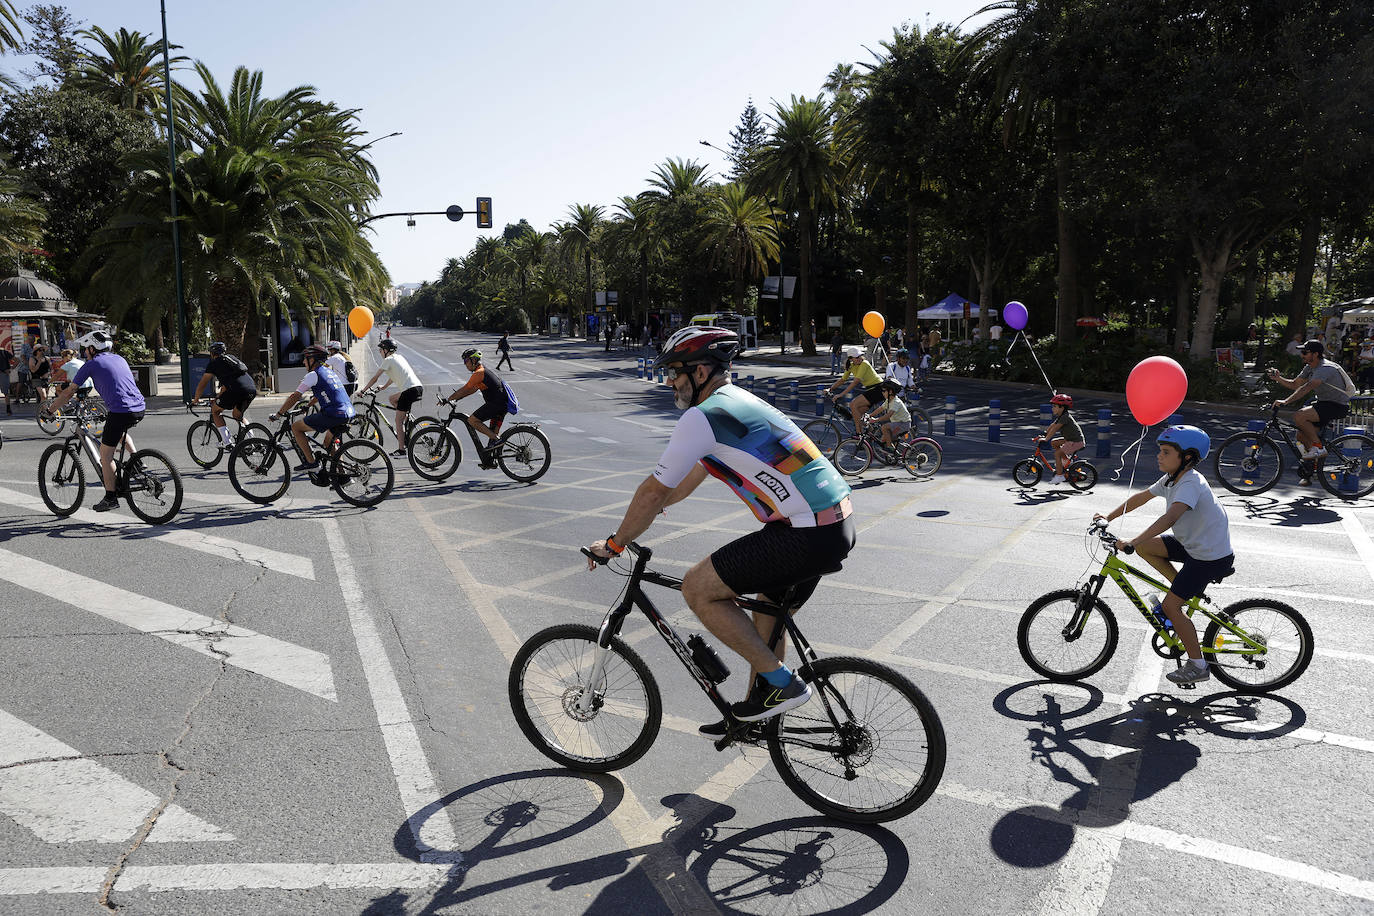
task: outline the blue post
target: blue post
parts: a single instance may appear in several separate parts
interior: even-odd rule
[[[1000,442],[1000,399],[991,399],[989,403],[988,428],[988,442]]]
[[[955,396],[951,395],[946,397],[945,435],[952,437],[956,435],[956,421],[955,417],[956,405],[956,400]]]
[[[770,377],[767,381],[767,400],[770,405],[776,406],[776,380]]]
[[[637,359],[637,377],[642,380],[645,376],[645,361],[642,357]]]
[[[789,390],[790,410],[794,413],[799,412],[799,383],[794,380],[790,382]]]
[[[1053,419],[1052,409],[1052,405],[1048,403],[1043,403],[1040,407],[1040,422],[1042,427],[1047,428],[1051,423]]]
[[[825,404],[824,389],[821,384],[816,384],[816,393],[815,412],[817,417],[825,415]]]
[[[1265,420],[1257,419],[1251,419],[1247,425],[1247,431],[1254,432],[1262,432],[1267,428],[1267,423]]]
[[[738,373],[732,370],[731,375],[731,384],[738,385]]]
[[[665,371],[663,367],[659,367],[657,371],[657,382],[661,384],[665,382]]]
[[[1342,454],[1353,463],[1358,466],[1362,459],[1362,452],[1360,439],[1352,439],[1348,444],[1342,445]],[[1361,482],[1358,474],[1344,473],[1342,477],[1340,488],[1342,492],[1353,494],[1358,491]],[[1360,435],[1365,431],[1362,426],[1346,426],[1343,430],[1344,435]]]
[[[746,377],[746,382],[745,384],[747,389],[750,393],[754,393],[755,387],[753,374]]]
[[[1097,415],[1097,443],[1096,458],[1109,458],[1111,454],[1111,408],[1099,408]]]

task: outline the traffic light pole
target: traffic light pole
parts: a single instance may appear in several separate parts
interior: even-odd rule
[[[465,214],[464,209],[458,205],[451,205],[444,211],[406,211],[378,214],[370,216],[358,222],[360,228],[374,221],[387,218],[404,216],[410,218],[422,215],[442,215],[455,222],[462,220]],[[491,198],[477,198],[476,212],[478,228],[491,228]]]

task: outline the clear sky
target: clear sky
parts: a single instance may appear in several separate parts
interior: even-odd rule
[[[341,107],[361,108],[361,123],[375,137],[402,130],[371,149],[383,192],[374,212],[442,210],[455,202],[470,211],[477,196],[493,197],[494,232],[522,218],[543,230],[577,202],[612,206],[622,195],[639,193],[654,166],[670,157],[697,158],[718,175],[729,168],[724,155],[698,144],[702,138],[724,148],[750,96],[763,115],[793,94],[814,96],[835,64],[871,61],[874,50],[904,21],[926,28],[942,22],[959,23],[984,4],[967,0],[929,0],[920,4],[867,0],[846,4],[816,0],[712,0],[683,4],[620,0],[471,2],[466,0],[265,0],[166,0],[168,36],[189,58],[206,62],[223,86],[238,65],[261,70],[272,95],[305,83]],[[447,259],[467,253],[479,233],[471,213],[456,225],[440,217],[420,217],[411,229],[403,218],[377,221],[374,242],[395,283],[434,280]],[[160,36],[159,0],[66,0],[73,17],[111,32],[121,27]],[[28,62],[8,57],[0,65],[13,76]]]

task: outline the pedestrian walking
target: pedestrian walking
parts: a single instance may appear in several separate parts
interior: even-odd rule
[[[3,394],[5,400],[6,414],[12,414],[10,387],[10,373],[16,363],[16,359],[12,351],[6,348],[0,347],[0,394]]]
[[[841,329],[837,328],[832,336],[830,343],[831,357],[830,375],[835,375],[839,374],[841,365],[843,346],[843,337]]]
[[[508,340],[508,332],[504,332],[497,345],[497,350],[501,354],[496,368],[498,372],[501,368],[503,363],[513,371],[513,366],[510,359],[510,346]]]

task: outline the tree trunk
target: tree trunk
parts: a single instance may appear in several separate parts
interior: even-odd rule
[[[907,336],[914,339],[919,329],[920,298],[919,293],[919,260],[920,256],[919,235],[919,216],[915,193],[910,193],[907,198],[906,265],[906,283],[907,289],[905,307],[904,325]]]
[[[1058,266],[1055,334],[1058,340],[1071,340],[1078,315],[1079,297],[1078,271],[1079,262],[1074,221],[1067,204],[1071,172],[1071,146],[1072,130],[1069,116],[1062,104],[1057,106],[1054,115],[1053,137],[1055,150],[1054,165],[1056,187]]]
[[[742,312],[744,298],[746,287],[746,282],[744,277],[741,275],[735,277],[733,283],[734,290],[733,294],[734,310],[738,313]]]
[[[1180,259],[1175,268],[1175,320],[1174,351],[1179,354],[1184,353],[1189,327],[1191,314],[1191,279],[1186,261]]]
[[[595,306],[595,299],[592,287],[592,259],[590,249],[584,255],[587,294],[586,301],[586,315],[594,314]],[[584,334],[586,333],[586,322],[584,316],[584,320],[574,325],[575,329],[580,327]]]
[[[813,213],[810,207],[800,207],[798,213],[800,250],[798,287],[799,297],[798,339],[802,341],[802,350],[805,355],[815,355],[816,351],[815,341],[810,332],[811,307],[810,293],[811,225]],[[783,295],[784,289],[780,287],[779,296],[780,302],[785,302]],[[784,278],[780,278],[780,283],[785,287]]]
[[[1246,328],[1255,321],[1258,289],[1258,254],[1246,264],[1244,275],[1240,320],[1241,325]]]
[[[1294,269],[1294,275],[1286,335],[1289,339],[1294,334],[1306,334],[1306,328],[1311,316],[1311,289],[1320,232],[1320,216],[1313,214],[1306,217],[1303,222],[1297,260]]]
[[[1229,268],[1235,237],[1230,231],[1223,231],[1219,236],[1204,243],[1195,236],[1193,240],[1194,253],[1199,267],[1199,280],[1200,290],[1197,315],[1194,324],[1191,347],[1193,359],[1208,359],[1211,354],[1222,283]]]
[[[235,283],[219,280],[211,285],[205,310],[213,340],[224,342],[230,354],[239,354],[252,369],[257,354],[244,354],[244,344],[248,323],[252,313],[251,300]],[[309,319],[310,315],[301,315],[302,322]]]

